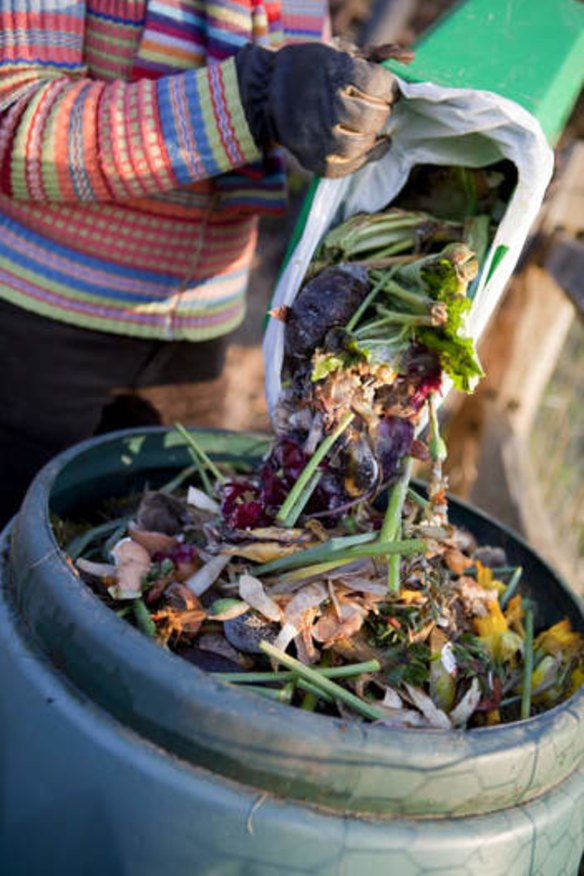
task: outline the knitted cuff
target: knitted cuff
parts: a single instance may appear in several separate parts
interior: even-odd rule
[[[263,47],[247,43],[235,56],[235,62],[241,101],[250,131],[258,147],[263,148],[276,141],[276,134],[267,111],[269,98],[269,93],[276,53]]]

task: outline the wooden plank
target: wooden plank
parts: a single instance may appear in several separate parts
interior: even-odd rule
[[[580,316],[584,316],[584,243],[569,237],[566,233],[562,232],[553,236],[545,260],[544,265],[549,274],[569,297]]]
[[[550,519],[538,480],[523,440],[519,438],[509,418],[492,402],[486,402],[488,407],[483,438],[477,462],[477,477],[473,484],[468,497],[471,502],[524,536],[526,540],[566,581],[577,592],[584,596],[584,569],[576,567],[573,556],[566,551]]]
[[[575,315],[574,306],[548,272],[537,265],[530,264],[518,280],[514,290],[518,311],[516,324],[509,326],[505,336],[499,339],[498,345],[506,344],[502,360],[505,365],[494,393],[500,408],[508,412],[517,435],[524,438],[528,435],[537,409]]]
[[[548,235],[561,231],[576,237],[584,231],[584,141],[575,141],[565,154],[558,156],[557,181],[553,183],[550,192],[550,197],[543,210],[540,224],[541,232]]]

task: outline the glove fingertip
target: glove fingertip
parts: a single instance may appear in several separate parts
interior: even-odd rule
[[[380,159],[387,153],[391,147],[391,138],[385,135],[377,139],[373,147],[355,158],[342,158],[337,155],[329,156],[326,161],[325,167],[321,176],[328,179],[341,178],[351,174],[362,168],[366,164]]]
[[[386,154],[391,147],[392,139],[389,135],[385,135],[378,138],[375,144],[365,157],[366,162],[374,161],[378,160]]]

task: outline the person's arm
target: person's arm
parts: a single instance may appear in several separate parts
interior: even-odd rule
[[[88,78],[83,63],[85,1],[32,3],[21,0],[0,0],[0,190],[15,199],[69,202],[116,201],[159,194],[239,167],[258,159],[260,152],[250,133],[240,98],[234,60],[153,80],[102,82]]]

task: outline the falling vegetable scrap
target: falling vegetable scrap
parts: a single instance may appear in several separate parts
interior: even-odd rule
[[[358,718],[391,728],[471,728],[526,719],[567,699],[584,683],[584,639],[565,619],[534,635],[534,606],[520,594],[522,570],[509,568],[504,554],[477,545],[472,535],[450,524],[442,468],[446,450],[439,432],[436,401],[446,375],[458,389],[469,392],[482,373],[470,339],[464,335],[464,318],[470,306],[468,290],[478,271],[477,258],[466,242],[468,223],[434,218],[419,210],[393,208],[380,214],[356,216],[332,230],[322,242],[294,304],[272,315],[285,323],[283,390],[274,420],[275,435],[261,464],[246,474],[210,460],[190,433],[180,427],[200,476],[185,490],[145,492],[134,516],[114,545],[102,526],[84,536],[85,557],[73,557],[79,572],[107,605],[165,647],[230,684],[277,701],[327,715]],[[410,477],[415,459],[428,464],[430,473],[426,499],[411,488]]]

